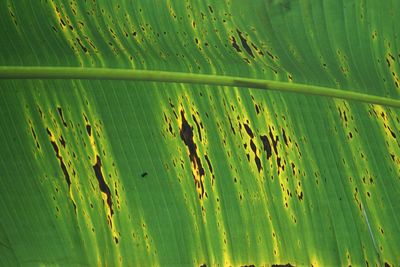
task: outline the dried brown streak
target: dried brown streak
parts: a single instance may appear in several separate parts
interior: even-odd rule
[[[272,142],[273,148],[276,155],[278,156],[277,143],[278,145],[279,138],[277,135],[275,139],[274,136],[272,132],[271,127],[269,127],[269,135]]]
[[[212,176],[212,180],[211,181],[213,186],[215,178],[213,171],[213,169],[211,163],[211,162],[207,154],[204,155],[209,168],[210,172]]]
[[[32,126],[30,126],[32,134],[36,144],[37,148],[40,149],[40,146],[38,141],[37,138],[36,134]]]
[[[282,127],[282,133],[284,142],[287,147],[288,145],[288,139],[285,131]]]
[[[97,154],[96,158],[96,162],[93,166],[93,169],[95,173],[95,175],[98,181],[100,191],[107,195],[107,205],[109,209],[109,210],[112,217],[114,213],[112,205],[112,201],[111,192],[109,187],[105,181],[101,168],[101,166],[102,166],[100,157]],[[111,226],[113,225],[111,224],[110,224]]]
[[[59,148],[56,143],[55,141],[50,140],[52,146],[58,160],[65,179],[66,180],[69,192],[71,192],[71,179],[66,166],[61,155],[60,154]],[[76,205],[72,198],[70,198],[74,207],[74,211],[76,215],[77,212],[76,209]],[[52,135],[52,134],[48,127],[46,130],[51,139]]]
[[[234,135],[235,135],[235,130],[232,123],[230,116],[228,116],[228,118],[230,125],[231,130]]]
[[[236,40],[232,35],[231,39],[232,37],[232,47],[239,53],[241,53],[242,52],[240,48],[236,42]]]
[[[39,106],[37,106],[39,113],[41,118],[44,118],[44,116],[43,112]]]
[[[90,124],[86,124],[86,130],[89,136],[91,136],[91,125]]]
[[[196,117],[193,115],[192,116],[192,117],[197,127],[198,132],[200,141],[202,141],[201,132],[199,124],[197,121]]]
[[[253,58],[255,58],[255,57],[251,49],[247,43],[247,40],[242,36],[242,32],[237,29],[237,32],[241,41],[242,45],[247,53]]]
[[[291,164],[293,175],[295,175],[296,174],[295,165],[292,161]]]
[[[283,172],[285,168],[285,166],[286,165],[282,164],[282,160],[281,157],[277,157],[277,161],[278,173],[279,176],[281,168],[282,170]]]
[[[64,149],[66,147],[66,143],[65,140],[62,135],[61,135],[59,140],[61,144],[63,147]]]
[[[248,124],[244,123],[243,124],[245,129],[247,133],[251,139],[254,138],[254,135],[251,129]]]
[[[302,190],[298,195],[299,202],[300,201],[304,200],[303,199],[303,195],[304,197]]]
[[[250,146],[252,151],[253,151],[255,159],[255,162],[257,166],[258,172],[261,172],[262,168],[261,161],[259,157],[257,156],[257,152],[256,152],[257,150],[254,142],[252,141],[254,140],[250,140]]]
[[[57,107],[57,110],[64,126],[67,127],[68,127],[66,121],[64,120],[63,113],[61,107]]]
[[[270,266],[272,267],[294,267],[294,265],[292,265],[289,263],[285,264],[274,264]]]
[[[274,55],[273,55],[268,51],[266,51],[269,57],[273,60],[275,59]]]
[[[89,121],[86,115],[84,114],[83,114],[85,122],[85,127],[87,132],[90,138],[91,134],[91,132],[92,128],[90,124],[89,125]]]
[[[205,154],[205,158],[207,162],[210,172],[213,173],[213,169],[211,163],[207,154]]]
[[[264,56],[264,53],[260,50],[258,48],[254,43],[251,43],[251,44],[255,50],[256,50],[259,55]]]
[[[395,134],[389,126],[387,126],[387,128],[389,131],[391,135],[394,139],[396,139],[396,135]]]
[[[193,128],[189,125],[185,117],[184,111],[182,109],[181,113],[182,123],[180,130],[180,137],[184,142],[188,149],[189,154],[189,158],[194,168],[194,171],[192,170],[193,175],[196,187],[199,191],[199,199],[203,198],[206,193],[204,186],[204,178],[205,172],[200,159],[197,153],[197,146],[194,142]]]
[[[54,151],[55,151],[56,156],[60,163],[60,165],[67,183],[68,185],[69,190],[70,188],[71,182],[70,177],[62,158],[59,151],[59,147],[57,145],[55,141],[50,140],[52,146]],[[52,135],[51,131],[47,128],[47,132],[50,137],[52,137]]]
[[[86,53],[88,52],[87,48],[83,45],[82,41],[78,38],[76,38],[77,41],[79,45],[85,54]]]
[[[173,129],[171,123],[168,123],[168,129],[171,134],[171,135],[175,136],[174,131],[173,133]]]
[[[30,127],[31,129],[31,131],[35,140],[37,140],[36,134],[32,126]]]
[[[264,150],[267,154],[267,160],[269,160],[269,159],[272,155],[272,149],[269,141],[267,136],[266,135],[262,135],[261,137],[260,135],[260,138],[263,144],[263,148]]]

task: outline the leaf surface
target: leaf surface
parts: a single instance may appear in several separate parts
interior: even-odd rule
[[[289,264],[297,266],[379,265],[400,263],[399,257],[400,127],[399,109],[384,102],[374,104],[306,94],[253,89],[251,84],[211,84],[198,81],[191,83],[168,83],[160,77],[160,72],[236,77],[283,83],[288,87],[317,86],[327,90],[381,97],[398,104],[400,45],[396,30],[400,1],[304,1],[290,0],[204,2],[200,1],[57,1],[1,1],[0,6],[0,144],[1,217],[0,224],[0,265],[90,265],[133,266],[164,265],[225,266]],[[93,68],[156,71],[157,79],[141,81],[84,79],[65,77],[61,79],[24,79],[6,76],[16,72],[15,67],[32,67],[40,70],[70,67],[84,72]]]

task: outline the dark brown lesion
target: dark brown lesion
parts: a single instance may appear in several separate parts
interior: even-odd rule
[[[284,129],[282,127],[282,132],[283,140],[286,146],[287,148],[289,144],[289,142],[288,138]]]
[[[60,143],[63,147],[64,149],[66,146],[66,142],[63,136],[61,135],[59,139]]]
[[[89,136],[91,136],[91,125],[90,124],[86,124],[86,130]]]
[[[288,264],[272,264],[271,267],[294,267],[296,266],[289,264],[291,263],[286,263]]]
[[[106,202],[107,205],[111,216],[112,217],[114,213],[112,200],[111,193],[110,189],[105,180],[103,175],[102,168],[101,170],[102,165],[100,157],[97,154],[96,158],[96,162],[93,166],[93,169],[98,182],[99,188],[101,192],[105,194],[107,199]],[[111,219],[109,218],[110,227],[112,225],[111,223]]]
[[[272,147],[274,152],[276,156],[276,161],[278,170],[278,174],[279,176],[280,172],[285,170],[285,160],[282,161],[282,159],[279,154],[278,152],[278,148],[279,136],[273,134],[271,127],[269,127],[269,136],[272,143]]]
[[[62,109],[60,108],[62,107],[57,107],[57,110],[61,120],[64,126],[67,127],[67,124],[64,118]]]
[[[214,174],[212,165],[210,160],[207,154],[204,155],[204,156],[206,160],[208,167],[212,177],[211,182],[212,185],[214,185],[215,176]]]
[[[61,155],[60,154],[59,148],[56,142],[51,139],[50,140],[51,144],[58,160],[59,160],[60,164],[62,170],[69,189],[70,189],[71,184],[71,180],[65,164]],[[53,136],[49,128],[47,128],[47,132],[50,138]]]
[[[264,54],[261,50],[261,49],[258,48],[255,44],[251,42],[251,45],[256,51],[260,56],[264,56]]]
[[[242,52],[239,46],[236,41],[235,37],[231,36],[231,44],[234,49],[239,53],[240,53]]]
[[[175,106],[172,102],[171,98],[169,98],[169,104],[171,108],[176,119],[178,119],[178,116],[176,112],[175,111]]]
[[[243,123],[245,129],[247,133],[251,139],[255,137],[254,136],[253,132],[250,127],[247,123]]]
[[[257,154],[257,148],[252,138],[250,141],[250,147],[254,154],[255,163],[257,167],[259,174],[263,168],[262,167],[261,161]]]
[[[44,119],[44,115],[42,110],[38,104],[37,107],[37,108],[41,118]]]
[[[30,120],[29,123],[32,135],[34,139],[37,149],[40,150],[40,145],[38,141],[36,133],[32,125],[32,123]]]
[[[47,134],[48,134],[50,138],[50,142],[52,146],[60,165],[64,178],[67,184],[69,193],[71,194],[71,180],[70,175],[64,162],[63,158],[60,153],[60,150],[55,140],[56,140],[53,135],[49,128],[46,128]],[[77,212],[76,209],[76,205],[73,199],[70,196],[70,200],[71,200],[74,207],[74,211],[76,215]],[[65,141],[64,139],[64,143],[65,145]]]
[[[88,49],[86,48],[81,40],[82,39],[76,38],[77,41],[83,52],[86,53],[88,52]]]
[[[266,152],[267,158],[268,161],[271,157],[272,155],[272,150],[270,142],[267,136],[268,135],[261,135],[260,138],[263,144],[263,150]]]
[[[274,136],[273,132],[272,131],[271,127],[269,127],[269,135],[270,139],[272,142],[272,146],[275,154],[278,156],[278,148],[279,136]]]
[[[249,45],[248,45],[247,41],[243,36],[241,31],[237,29],[237,32],[239,36],[241,43],[246,52],[253,58],[255,58],[255,57]]]
[[[260,173],[263,168],[262,165],[261,160],[258,155],[257,152],[257,147],[254,141],[254,133],[249,124],[249,122],[247,119],[246,123],[243,123],[243,126],[246,132],[250,139],[249,144],[252,151],[254,155],[254,163],[256,164],[258,172]],[[249,154],[245,154],[249,162],[250,160],[250,156]],[[245,143],[244,146],[245,150],[247,147],[247,143]]]
[[[181,113],[181,117],[182,121],[180,129],[180,136],[183,141],[188,149],[190,161],[193,167],[192,172],[197,190],[199,194],[200,199],[207,195],[205,191],[204,181],[204,177],[205,173],[202,163],[197,151],[197,146],[194,141],[193,127],[191,127],[185,117],[184,111],[182,109]]]
[[[384,127],[388,130],[391,135],[392,138],[395,139],[396,139],[396,135],[392,129],[391,130],[390,126],[385,123],[384,122]]]
[[[85,121],[85,126],[88,136],[90,137],[92,133],[92,128],[90,124],[89,125],[89,121],[86,115],[84,114],[83,114]]]
[[[195,115],[192,115],[192,117],[196,125],[198,132],[200,142],[201,141],[202,141],[201,131],[200,126],[197,120]]]
[[[171,135],[175,137],[176,135],[176,134],[172,126],[171,119],[164,113],[163,112],[165,122],[167,125],[166,131],[170,133]]]
[[[233,134],[235,135],[236,133],[231,120],[230,116],[228,114],[229,125],[230,123],[230,128]]]

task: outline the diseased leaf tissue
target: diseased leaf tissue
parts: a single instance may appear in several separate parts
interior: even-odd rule
[[[69,1],[55,0],[32,3],[25,1],[2,1],[0,8],[0,144],[1,217],[0,224],[0,266],[29,265],[188,266],[396,266],[400,264],[399,248],[400,198],[400,113],[397,107],[315,96],[247,88],[252,84],[241,81],[239,77],[286,82],[288,86],[302,84],[319,86],[399,100],[400,43],[396,33],[400,1],[348,1],[238,1]],[[165,71],[237,77],[239,87],[195,84],[156,82],[88,79],[75,79],[66,72],[62,79],[55,79],[45,67],[101,68]],[[42,68],[45,79],[21,79],[9,72],[13,66]]]

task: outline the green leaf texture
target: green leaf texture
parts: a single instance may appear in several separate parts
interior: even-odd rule
[[[400,114],[398,106],[400,95],[400,45],[398,28],[400,1],[349,0],[345,1],[293,0],[157,1],[153,0],[21,1],[2,0],[0,4],[0,213],[0,265],[5,266],[99,266],[312,266],[395,266],[400,264]],[[153,78],[125,79],[115,74],[115,70],[151,73]],[[366,102],[360,97],[340,99],[333,92],[383,99],[388,102]],[[166,80],[164,71],[198,79],[190,83],[179,80]],[[281,88],[257,87],[246,79],[267,84],[279,84]],[[207,79],[228,78],[236,83],[208,83]],[[310,95],[306,88],[324,88],[324,94]],[[31,77],[33,69],[42,72],[42,77]],[[29,72],[24,76],[17,73],[22,67]],[[59,71],[58,77],[50,77],[51,71]],[[95,73],[93,77],[81,77],[89,72]],[[77,75],[69,75],[67,70],[73,70]],[[112,71],[105,76],[103,69]]]

